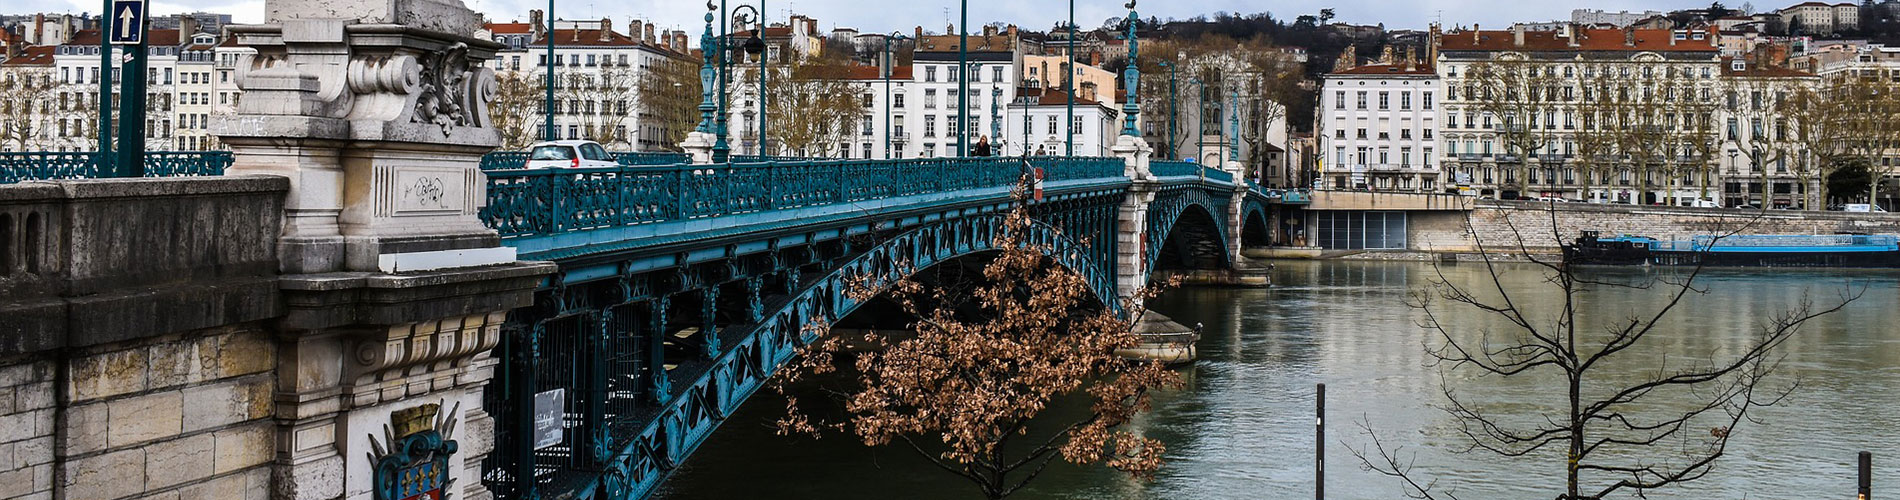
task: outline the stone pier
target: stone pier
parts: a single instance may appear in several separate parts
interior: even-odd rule
[[[265,25],[230,27],[241,43],[258,49],[257,57],[240,63],[239,84],[247,91],[236,116],[212,125],[235,154],[235,165],[222,177],[56,181],[0,185],[0,362],[0,499],[184,499],[363,500],[412,497],[490,499],[479,472],[495,432],[485,396],[507,311],[532,304],[532,293],[554,265],[522,261],[475,217],[487,198],[478,158],[499,142],[485,111],[496,84],[483,64],[499,46],[473,37],[480,17],[454,0],[268,2]]]

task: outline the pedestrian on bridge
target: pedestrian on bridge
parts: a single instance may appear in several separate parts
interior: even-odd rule
[[[983,135],[975,145],[972,151],[972,156],[981,157],[986,157],[991,156],[991,147],[987,135]]]

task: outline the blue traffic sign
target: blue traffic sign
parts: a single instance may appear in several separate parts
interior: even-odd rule
[[[113,0],[110,17],[107,21],[110,25],[110,43],[117,45],[135,45],[143,42],[146,29],[146,0]]]

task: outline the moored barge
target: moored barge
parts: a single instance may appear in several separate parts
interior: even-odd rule
[[[1604,238],[1594,231],[1585,231],[1574,242],[1563,246],[1565,263],[1575,265],[1644,265],[1667,266],[1900,268],[1900,237],[1889,235],[1765,235],[1697,236],[1690,240],[1666,241],[1646,237],[1626,235]]]

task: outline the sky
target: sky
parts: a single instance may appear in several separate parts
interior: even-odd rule
[[[1313,14],[1326,7],[1335,8],[1336,21],[1360,24],[1384,24],[1389,28],[1423,28],[1437,19],[1447,26],[1470,25],[1507,26],[1513,22],[1567,20],[1573,8],[1592,8],[1610,10],[1670,10],[1708,6],[1707,0],[1593,0],[1589,1],[1535,0],[1281,0],[1268,3],[1258,0],[1148,0],[1136,9],[1143,17],[1184,18],[1221,12],[1251,13],[1265,10],[1288,20],[1302,14]],[[818,18],[822,30],[845,26],[865,32],[911,31],[916,25],[939,32],[957,19],[959,5],[949,0],[902,0],[897,4],[883,4],[878,0],[767,0],[768,20],[776,22],[787,18],[787,11]],[[623,27],[627,20],[637,16],[662,26],[700,31],[704,4],[695,0],[561,0],[555,5],[559,19],[597,19],[606,15]],[[1068,4],[1053,0],[973,0],[969,14],[972,27],[998,20],[1033,29],[1046,29],[1067,18]],[[160,15],[200,10],[231,13],[239,23],[263,21],[264,0],[200,0],[187,3],[176,0],[151,0],[150,12]],[[528,10],[546,8],[546,0],[462,0],[494,21],[526,20]],[[1126,14],[1121,0],[1085,0],[1075,5],[1075,21],[1082,27],[1100,26],[1106,19]],[[69,5],[70,12],[98,11],[101,6],[98,0],[55,0],[47,3]],[[1778,8],[1799,0],[1786,0],[1781,3],[1759,5],[1763,8]],[[867,5],[898,6],[884,9],[869,9]]]

